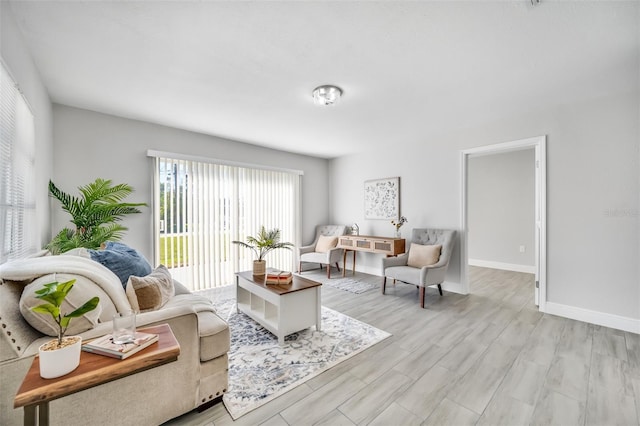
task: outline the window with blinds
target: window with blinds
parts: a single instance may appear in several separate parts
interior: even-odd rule
[[[246,241],[246,236],[255,236],[263,224],[268,229],[278,228],[281,232],[281,241],[295,243],[298,239],[299,193],[300,172],[272,170],[217,163],[213,160],[202,161],[156,156],[155,161],[155,173],[156,261],[168,267],[174,277],[192,290],[200,290],[234,283],[234,272],[251,269],[254,255],[251,250],[232,244],[233,240]],[[290,250],[283,249],[273,251],[266,256],[267,266],[283,270],[292,270],[294,263],[294,253]]]
[[[4,64],[0,60],[0,204],[0,264],[6,261],[25,257],[37,251],[38,240],[34,185],[35,169],[35,151],[34,118],[26,101],[20,93],[16,84]]]

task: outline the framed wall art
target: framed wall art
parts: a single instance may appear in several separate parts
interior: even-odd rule
[[[400,184],[400,177],[392,177],[383,179],[367,180],[364,184],[364,207],[365,219],[381,219],[388,220],[399,218]]]

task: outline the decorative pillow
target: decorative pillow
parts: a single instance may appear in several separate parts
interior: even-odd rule
[[[338,238],[337,236],[328,236],[320,235],[318,240],[316,244],[315,251],[316,252],[324,253],[337,246]]]
[[[120,280],[124,288],[130,276],[134,275],[138,277],[142,277],[151,273],[152,269],[148,261],[136,250],[121,243],[108,241],[105,245],[104,250],[88,250],[92,260],[100,263],[112,271]]]
[[[441,253],[442,245],[423,245],[412,243],[410,247],[407,264],[409,266],[419,268],[436,264],[438,261]]]
[[[44,301],[35,297],[35,291],[43,288],[44,284],[56,281],[61,282],[66,282],[71,278],[60,274],[49,274],[41,277],[35,280],[25,287],[20,298],[19,307],[21,313],[24,319],[34,328],[44,334],[50,336],[57,336],[58,331],[58,327],[51,315],[38,313],[30,309],[44,303]],[[81,306],[96,295],[89,290],[94,288],[95,284],[87,278],[77,276],[75,284],[63,302],[61,308],[61,313],[68,314]],[[67,336],[79,334],[93,328],[98,324],[100,315],[102,311],[102,300],[96,308],[80,317],[72,318],[65,334]]]
[[[175,289],[171,275],[168,269],[163,265],[159,265],[152,273],[143,277],[134,276],[130,276],[126,285],[126,294],[134,311],[141,312],[156,310],[164,306],[175,293]]]

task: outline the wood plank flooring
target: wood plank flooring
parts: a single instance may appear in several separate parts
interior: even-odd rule
[[[435,288],[427,290],[424,310],[419,307],[418,290],[413,286],[400,283],[388,287],[386,296],[376,289],[357,295],[323,285],[322,304],[391,333],[392,337],[329,370],[248,414],[234,422],[221,403],[201,413],[189,413],[168,423],[172,425],[261,425],[276,426],[301,425],[640,425],[640,336],[633,334],[540,313],[533,302],[533,275],[470,266],[471,294],[465,296],[446,292],[441,297]],[[357,272],[355,278],[380,285],[382,278]],[[326,273],[319,270],[305,272],[305,276],[322,280]]]

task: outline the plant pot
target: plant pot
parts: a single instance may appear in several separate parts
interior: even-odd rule
[[[47,342],[39,347],[39,358],[40,377],[47,379],[56,378],[67,374],[76,369],[79,365],[82,340],[81,336],[69,336],[63,338],[63,341],[75,339],[75,343],[69,345],[58,349],[44,350],[45,346],[49,345],[51,342]],[[55,338],[52,342],[58,342]]]
[[[255,260],[253,263],[253,275],[265,275],[266,273],[266,261],[264,260]]]

